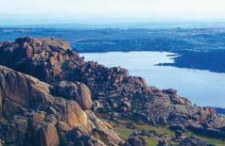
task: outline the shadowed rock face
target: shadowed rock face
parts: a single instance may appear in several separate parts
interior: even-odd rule
[[[192,105],[190,101],[177,95],[176,91],[171,89],[163,90],[148,86],[141,77],[134,77],[129,75],[127,70],[119,67],[109,68],[102,66],[95,62],[86,62],[78,56],[76,52],[70,49],[70,45],[64,41],[56,39],[42,39],[20,38],[13,42],[3,42],[0,46],[0,64],[16,70],[14,71],[1,66],[0,71],[0,114],[10,119],[7,124],[1,124],[4,133],[0,135],[0,139],[3,139],[7,143],[13,143],[18,142],[17,136],[13,134],[20,132],[19,144],[24,145],[26,135],[30,136],[28,143],[32,141],[34,137],[40,137],[40,141],[39,145],[51,145],[55,142],[65,143],[69,143],[77,145],[118,145],[121,141],[106,123],[98,119],[90,109],[105,115],[111,119],[127,118],[133,120],[159,125],[167,125],[189,127],[206,130],[211,129],[216,129],[220,131],[225,125],[224,119],[219,118],[213,110],[209,108],[202,108]],[[137,137],[132,139],[125,144],[144,142]],[[49,133],[56,133],[49,137]],[[24,75],[23,73],[29,74],[32,76]],[[57,129],[49,128],[53,126]],[[11,135],[9,140],[7,135]],[[20,71],[21,73],[15,72]]]
[[[33,77],[21,74],[22,73],[15,72],[12,70],[1,66],[0,71],[0,91],[2,99],[2,111],[4,111],[4,115],[7,116],[7,115],[11,116],[12,114],[16,114],[16,112],[25,110],[28,108],[34,108],[38,107],[45,102],[47,102],[51,100],[50,98],[45,98],[45,101],[42,101],[41,96],[49,93],[49,85],[43,82],[41,82],[37,79]]]
[[[70,100],[59,97],[55,97],[49,92],[50,85],[40,81],[33,77],[12,70],[5,67],[0,66],[0,88],[1,102],[0,109],[1,109],[0,138],[6,145],[15,144],[21,146],[31,145],[44,146],[56,146],[63,143],[70,143],[71,145],[75,142],[86,145],[98,145],[99,143],[103,145],[118,145],[122,140],[116,135],[108,124],[98,119],[92,111],[83,110],[75,100]],[[80,99],[83,97],[88,98],[91,103],[90,92],[88,88],[80,83],[74,83],[74,85],[79,85],[79,88],[86,88],[84,89],[79,89],[81,93],[78,101],[83,101],[81,105],[84,106],[85,101]],[[75,135],[71,138],[68,134],[72,134],[80,131],[80,135]],[[96,137],[92,134],[97,131],[101,137]],[[64,89],[57,91],[59,95],[63,95]],[[69,141],[71,139],[76,139],[76,141]],[[7,119],[4,123],[2,119]],[[82,139],[86,136],[87,140]],[[93,138],[96,142],[92,143]]]
[[[77,82],[78,83],[74,83],[66,81],[60,81],[62,82],[55,83],[53,87],[52,86],[52,91],[55,96],[59,96],[63,97],[67,99],[71,99],[76,101],[84,110],[90,110],[92,105],[91,93],[88,87],[84,84]]]
[[[78,66],[83,62],[79,57],[76,52],[70,51],[70,46],[67,42],[57,39],[32,39],[28,37],[26,38],[20,38],[16,39],[14,43],[3,43],[2,48],[0,45],[0,64],[7,66],[14,69],[34,76],[43,81],[49,82],[53,81],[58,80],[67,76],[71,73],[69,68],[66,67],[71,67],[71,71]]]

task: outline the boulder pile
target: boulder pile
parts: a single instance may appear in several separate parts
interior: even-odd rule
[[[41,146],[76,145],[94,146],[115,145],[123,144],[123,142],[114,132],[109,124],[98,119],[90,109],[92,100],[89,89],[85,85],[78,83],[62,82],[58,84],[57,88],[65,88],[57,90],[57,96],[54,96],[51,92],[51,87],[49,84],[42,82],[35,78],[12,70],[2,66],[0,66],[0,116],[0,137],[2,145],[16,145],[20,146],[33,145]],[[72,88],[71,92],[64,92],[69,89]],[[64,94],[66,93],[70,94],[67,96]]]
[[[54,146],[59,144],[80,145],[118,145],[124,143],[113,131],[110,125],[97,118],[94,113],[99,113],[112,120],[117,120],[122,118],[126,118],[135,122],[142,122],[154,125],[164,125],[176,127],[183,127],[183,129],[202,130],[207,130],[203,133],[212,133],[208,130],[218,131],[215,135],[220,134],[224,135],[225,120],[217,115],[213,109],[199,107],[191,104],[189,100],[178,95],[174,89],[160,90],[155,87],[148,86],[143,78],[139,77],[130,76],[127,70],[120,67],[109,68],[94,62],[87,62],[75,51],[71,49],[69,44],[64,40],[49,38],[35,39],[27,37],[17,39],[13,42],[1,42],[0,47],[0,86],[0,113],[1,117],[0,124],[0,140],[7,144],[29,145],[34,141],[39,145],[43,145]],[[145,143],[138,137],[133,137],[124,144],[134,143]]]

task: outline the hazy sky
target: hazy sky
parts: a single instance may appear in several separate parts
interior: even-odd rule
[[[49,17],[56,18],[58,17],[63,18],[85,18],[87,19],[92,17],[107,18],[137,18],[141,19],[145,18],[162,20],[173,19],[183,20],[188,19],[225,19],[225,0],[0,0],[0,18],[6,18],[14,17],[19,15],[24,16],[29,16],[35,18],[51,18]]]

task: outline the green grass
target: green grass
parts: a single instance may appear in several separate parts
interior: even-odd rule
[[[173,132],[167,128],[161,127],[157,127],[144,124],[137,124],[135,129],[132,129],[126,128],[126,124],[130,122],[129,121],[121,120],[119,124],[117,123],[110,122],[111,126],[112,124],[114,128],[114,130],[123,140],[127,140],[129,138],[130,134],[131,134],[135,131],[143,131],[141,130],[150,131],[155,131],[159,134],[164,134],[170,136],[174,136],[174,132]],[[145,137],[144,137],[148,145],[149,146],[157,146],[158,144],[158,140],[157,138]]]
[[[145,124],[137,124],[135,129],[132,129],[126,128],[126,124],[130,122],[127,121],[121,121],[121,123],[117,124],[111,122],[111,124],[115,127],[114,129],[115,131],[122,139],[127,140],[130,134],[132,134],[134,130],[139,131],[143,131],[141,130],[150,131],[155,131],[159,134],[163,134],[168,136],[170,137],[174,137],[175,133],[172,131],[167,127],[158,127]],[[225,146],[225,139],[219,139],[207,137],[190,132],[187,132],[183,134],[186,136],[191,136],[199,139],[203,141],[211,143],[217,146]],[[157,138],[153,138],[145,137],[146,141],[147,142],[149,146],[157,146],[158,142],[158,140]]]
[[[154,138],[148,138],[146,137],[145,139],[148,145],[149,146],[157,146],[158,144],[158,139]]]
[[[159,127],[153,126],[146,124],[136,124],[135,129],[130,129],[126,127],[127,124],[132,122],[133,121],[125,120],[120,120],[119,123],[117,123],[110,121],[106,121],[108,122],[114,127],[114,131],[124,140],[127,140],[131,134],[135,131],[143,131],[141,130],[150,131],[155,131],[159,134],[161,134],[166,135],[170,137],[174,137],[175,135],[174,131],[171,130],[167,127]],[[185,131],[184,136],[191,136],[199,139],[203,141],[208,142],[217,146],[225,146],[225,138],[223,139],[218,139],[204,136],[196,134],[192,132],[186,132]],[[144,137],[145,138],[147,143],[148,143],[148,146],[157,146],[158,142],[158,138]]]
[[[118,127],[114,128],[114,130],[117,134],[118,132],[118,134],[123,140],[127,140],[129,136],[133,131],[133,130],[123,127]]]
[[[114,127],[115,132],[124,140],[127,140],[132,132],[136,130],[129,129],[124,126],[120,126],[115,128]],[[145,137],[146,143],[147,141],[148,146],[157,146],[158,142],[158,139],[155,138],[151,138]]]
[[[141,125],[136,125],[136,130],[141,131],[141,130],[150,131],[155,131],[159,134],[164,134],[168,136],[172,136],[171,137],[175,135],[173,131],[169,130],[169,128],[165,127],[158,127],[145,124]]]

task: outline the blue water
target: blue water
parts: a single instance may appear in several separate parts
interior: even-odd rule
[[[155,86],[161,89],[172,88],[176,89],[181,96],[186,97],[196,104],[202,106],[208,106],[225,107],[225,89],[224,91],[225,83],[225,74],[218,73],[214,73],[207,71],[198,70],[192,69],[182,69],[174,67],[154,66],[159,63],[172,63],[173,61],[172,53],[164,52],[130,52],[126,53],[122,52],[112,52],[108,53],[82,53],[81,56],[84,56],[86,60],[93,61],[97,61],[101,64],[105,65],[109,67],[120,66],[128,69],[131,75],[140,76],[144,78],[150,86]]]

